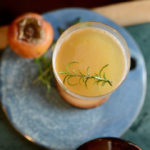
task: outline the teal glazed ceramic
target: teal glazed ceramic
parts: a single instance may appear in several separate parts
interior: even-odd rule
[[[113,136],[118,137],[126,131],[136,118],[143,104],[146,90],[146,72],[143,57],[138,47],[130,35],[121,27],[104,17],[89,10],[77,8],[72,8],[68,9],[63,9],[43,14],[43,17],[52,24],[55,32],[55,41],[59,36],[58,27],[66,28],[77,18],[81,17],[82,21],[100,21],[113,27],[121,33],[126,40],[131,51],[131,55],[136,62],[136,66],[129,73],[123,84],[112,94],[107,102],[102,106],[91,109],[80,109],[73,107],[64,101],[60,96],[54,85],[50,93],[48,93],[45,87],[40,84],[33,84],[33,80],[37,77],[37,68],[32,59],[23,59],[11,51],[9,47],[5,50],[1,60],[0,73],[0,81],[1,91],[0,93],[2,105],[12,125],[24,136],[28,139],[52,150],[74,150],[82,144],[88,141],[99,137],[108,136]]]

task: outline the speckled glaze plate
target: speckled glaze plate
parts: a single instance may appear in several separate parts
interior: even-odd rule
[[[0,73],[1,97],[1,102],[5,112],[13,126],[23,135],[28,139],[52,150],[75,150],[80,145],[87,141],[98,137],[111,136],[115,136],[117,137],[124,133],[134,121],[140,110],[144,101],[146,86],[146,72],[143,57],[137,45],[128,33],[121,27],[120,27],[108,19],[100,15],[88,10],[76,8],[69,8],[50,12],[43,14],[44,18],[51,23],[55,31],[55,39],[57,39],[59,35],[57,29],[58,27],[67,28],[69,24],[79,17],[81,17],[83,22],[91,20],[95,21],[99,21],[109,25],[115,28],[123,35],[127,42],[131,52],[131,56],[136,60],[136,67],[128,74],[127,78],[117,91],[113,93],[108,101],[103,105],[99,107],[91,109],[80,109],[73,107],[62,100],[62,99],[54,86],[49,94],[43,85],[31,84],[37,75],[37,68],[32,59],[24,59],[18,56],[11,51],[8,47],[4,53],[1,60]]]

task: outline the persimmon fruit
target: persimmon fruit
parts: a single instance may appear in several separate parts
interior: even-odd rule
[[[36,13],[27,13],[18,17],[13,21],[9,27],[8,32],[8,43],[13,51],[19,55],[25,58],[34,58],[39,57],[45,53],[47,51],[53,40],[53,34],[54,36],[53,29],[50,23],[45,20],[44,19],[42,16]]]

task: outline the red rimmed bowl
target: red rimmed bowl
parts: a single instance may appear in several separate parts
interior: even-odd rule
[[[111,137],[106,137],[102,138],[98,138],[85,143],[86,144],[81,145],[77,150],[143,150],[140,147],[133,143],[132,142],[117,138]]]

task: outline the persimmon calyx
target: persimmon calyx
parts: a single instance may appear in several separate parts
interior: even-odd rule
[[[35,44],[38,44],[42,42],[44,37],[44,30],[43,32],[41,21],[35,18],[25,18],[21,20],[18,24],[18,39],[24,41]]]

